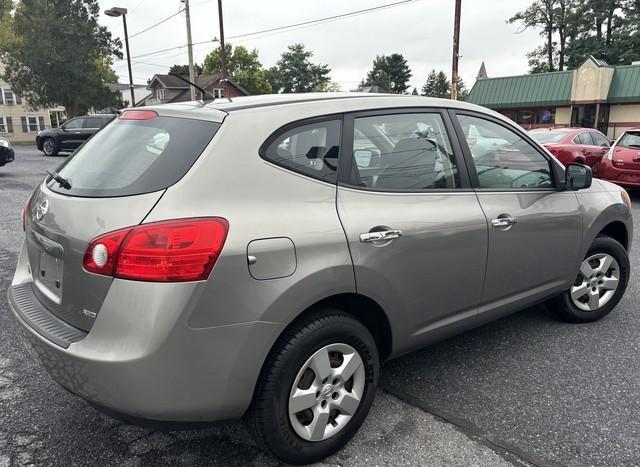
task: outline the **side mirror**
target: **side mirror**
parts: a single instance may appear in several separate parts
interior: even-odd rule
[[[368,150],[354,150],[354,157],[357,167],[361,168],[365,168],[370,166],[372,157],[372,151]]]
[[[574,191],[589,188],[592,183],[592,172],[591,168],[585,165],[576,163],[571,163],[566,166],[565,177],[565,189]]]

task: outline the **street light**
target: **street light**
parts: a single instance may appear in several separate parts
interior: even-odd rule
[[[129,78],[129,82],[131,101],[131,107],[135,107],[135,98],[130,55],[129,46],[127,26],[126,17],[128,11],[126,8],[116,7],[112,8],[104,11],[104,14],[111,17],[117,17],[122,16],[123,20],[124,29],[127,60]]]

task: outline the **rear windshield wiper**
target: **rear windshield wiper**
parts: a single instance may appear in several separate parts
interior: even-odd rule
[[[183,81],[192,86],[196,89],[202,93],[202,100],[208,100],[204,98],[207,95],[211,97],[212,99],[210,100],[215,100],[215,96],[214,96],[210,93],[201,87],[182,76],[178,74],[172,73],[169,74]]]
[[[60,175],[55,171],[51,169],[47,169],[46,172],[58,183],[60,187],[68,190],[72,187],[69,181]]]

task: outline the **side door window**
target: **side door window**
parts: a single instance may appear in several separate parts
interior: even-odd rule
[[[98,117],[88,117],[84,119],[84,123],[83,128],[86,129],[98,129],[102,127],[103,123],[102,118]]]
[[[82,128],[83,128],[84,120],[83,118],[77,118],[69,121],[64,124],[63,127],[66,130],[78,130]]]
[[[580,145],[591,146],[595,145],[590,135],[590,132],[583,132],[578,135],[574,138],[574,142],[575,142]]]
[[[336,119],[299,125],[289,129],[285,129],[268,140],[265,148],[261,152],[262,157],[266,160],[299,173],[332,183],[337,183],[337,171],[341,132],[341,120]]]
[[[353,165],[349,184],[377,191],[406,191],[413,192],[427,190],[460,188],[460,179],[456,163],[442,116],[438,113],[408,113],[355,118],[354,125]]]
[[[601,134],[595,132],[591,132],[591,135],[594,141],[596,146],[599,146],[604,148],[608,148],[610,147],[610,143],[608,139]]]
[[[494,189],[547,189],[555,187],[549,160],[519,134],[497,123],[477,117],[468,115],[458,115],[458,120],[470,151],[477,176],[477,188]]]

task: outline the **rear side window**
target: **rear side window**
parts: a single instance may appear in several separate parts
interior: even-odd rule
[[[331,120],[301,125],[283,132],[270,141],[262,154],[263,158],[276,164],[300,173],[331,183],[337,183],[337,170],[341,131],[341,120]]]
[[[594,141],[597,146],[606,147],[610,147],[610,143],[608,139],[601,134],[595,132],[591,132],[591,135]]]
[[[48,187],[58,193],[87,197],[111,197],[135,195],[161,190],[172,185],[182,178],[203,151],[220,127],[219,123],[171,117],[156,117],[151,120],[116,120],[94,136],[71,157],[67,161],[58,172],[71,183],[71,189],[60,188],[57,183],[49,180]]]
[[[97,128],[101,128],[104,124],[105,123],[102,117],[87,117],[84,122],[84,128],[93,129]]]

